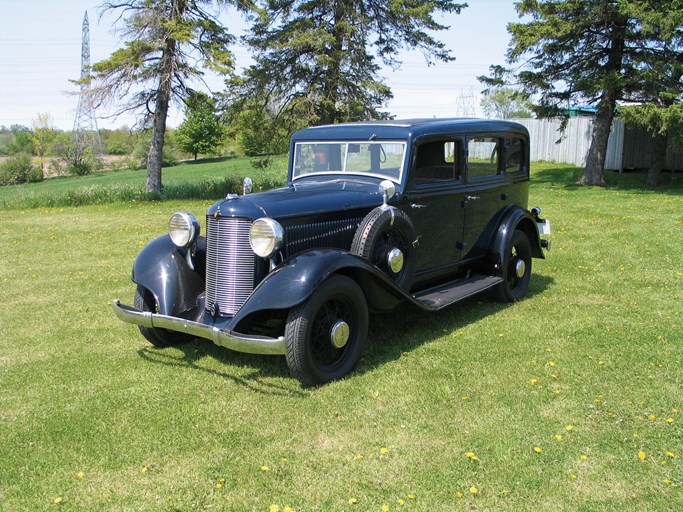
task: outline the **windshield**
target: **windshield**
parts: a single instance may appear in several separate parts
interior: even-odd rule
[[[295,144],[295,149],[292,179],[315,174],[358,174],[375,176],[389,179],[395,182],[400,182],[402,171],[406,144],[402,142],[308,142]]]

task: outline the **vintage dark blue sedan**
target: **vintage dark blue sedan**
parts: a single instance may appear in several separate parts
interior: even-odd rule
[[[113,301],[118,318],[137,325],[145,338],[160,347],[203,337],[230,349],[248,353],[285,355],[291,374],[309,386],[345,377],[358,362],[368,335],[369,311],[385,311],[405,302],[427,311],[435,311],[487,289],[502,301],[513,302],[525,296],[531,275],[532,258],[543,258],[551,243],[540,236],[549,233],[549,223],[539,217],[540,209],[527,210],[529,178],[529,139],[525,127],[512,122],[469,119],[429,119],[356,123],[314,127],[299,131],[292,137],[287,187],[251,194],[251,180],[245,179],[243,195],[230,195],[210,207],[206,215],[206,235],[202,238],[197,219],[185,211],[171,215],[168,234],[149,243],[135,260],[132,277],[137,286],[133,307]]]

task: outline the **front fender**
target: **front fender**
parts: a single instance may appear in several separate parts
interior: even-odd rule
[[[278,310],[289,309],[305,301],[322,282],[335,273],[341,273],[352,277],[362,288],[371,307],[378,310],[389,309],[406,299],[413,301],[412,297],[403,292],[388,276],[364,259],[343,250],[335,249],[320,249],[301,253],[287,260],[279,267],[268,275],[256,288],[232,320],[232,325],[236,325],[250,314],[266,310]]]
[[[197,296],[205,290],[205,284],[203,276],[188,266],[186,251],[179,249],[171,240],[168,235],[157,238],[146,245],[139,254],[134,263],[131,280],[147,289],[156,297],[159,315],[177,316],[195,307]],[[199,246],[204,243],[204,239],[200,238],[197,242]]]
[[[500,223],[491,249],[491,253],[495,260],[496,268],[502,268],[502,260],[509,238],[516,229],[521,229],[528,237],[531,248],[532,256],[536,258],[544,259],[545,257],[542,250],[541,241],[536,221],[530,212],[522,208],[517,207],[511,209],[505,213]]]

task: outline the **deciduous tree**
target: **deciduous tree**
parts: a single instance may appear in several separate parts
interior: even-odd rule
[[[193,155],[196,161],[198,154],[207,154],[216,150],[222,143],[226,135],[226,127],[221,121],[216,113],[215,100],[204,93],[195,93],[188,98],[184,111],[185,117],[183,122],[178,128],[175,133],[177,145],[184,151]]]

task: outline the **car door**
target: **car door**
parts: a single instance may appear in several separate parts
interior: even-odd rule
[[[462,259],[467,260],[479,257],[485,254],[498,222],[498,213],[511,202],[506,191],[506,181],[504,169],[501,160],[501,156],[505,139],[501,136],[488,134],[469,137],[467,141],[465,179],[465,193],[463,199],[465,215]]]
[[[422,277],[439,275],[453,271],[459,264],[463,231],[463,217],[462,198],[465,193],[465,185],[463,171],[463,140],[450,137],[440,137],[421,141],[414,146],[412,158],[411,173],[408,178],[406,211],[413,222],[418,240],[416,282]]]

